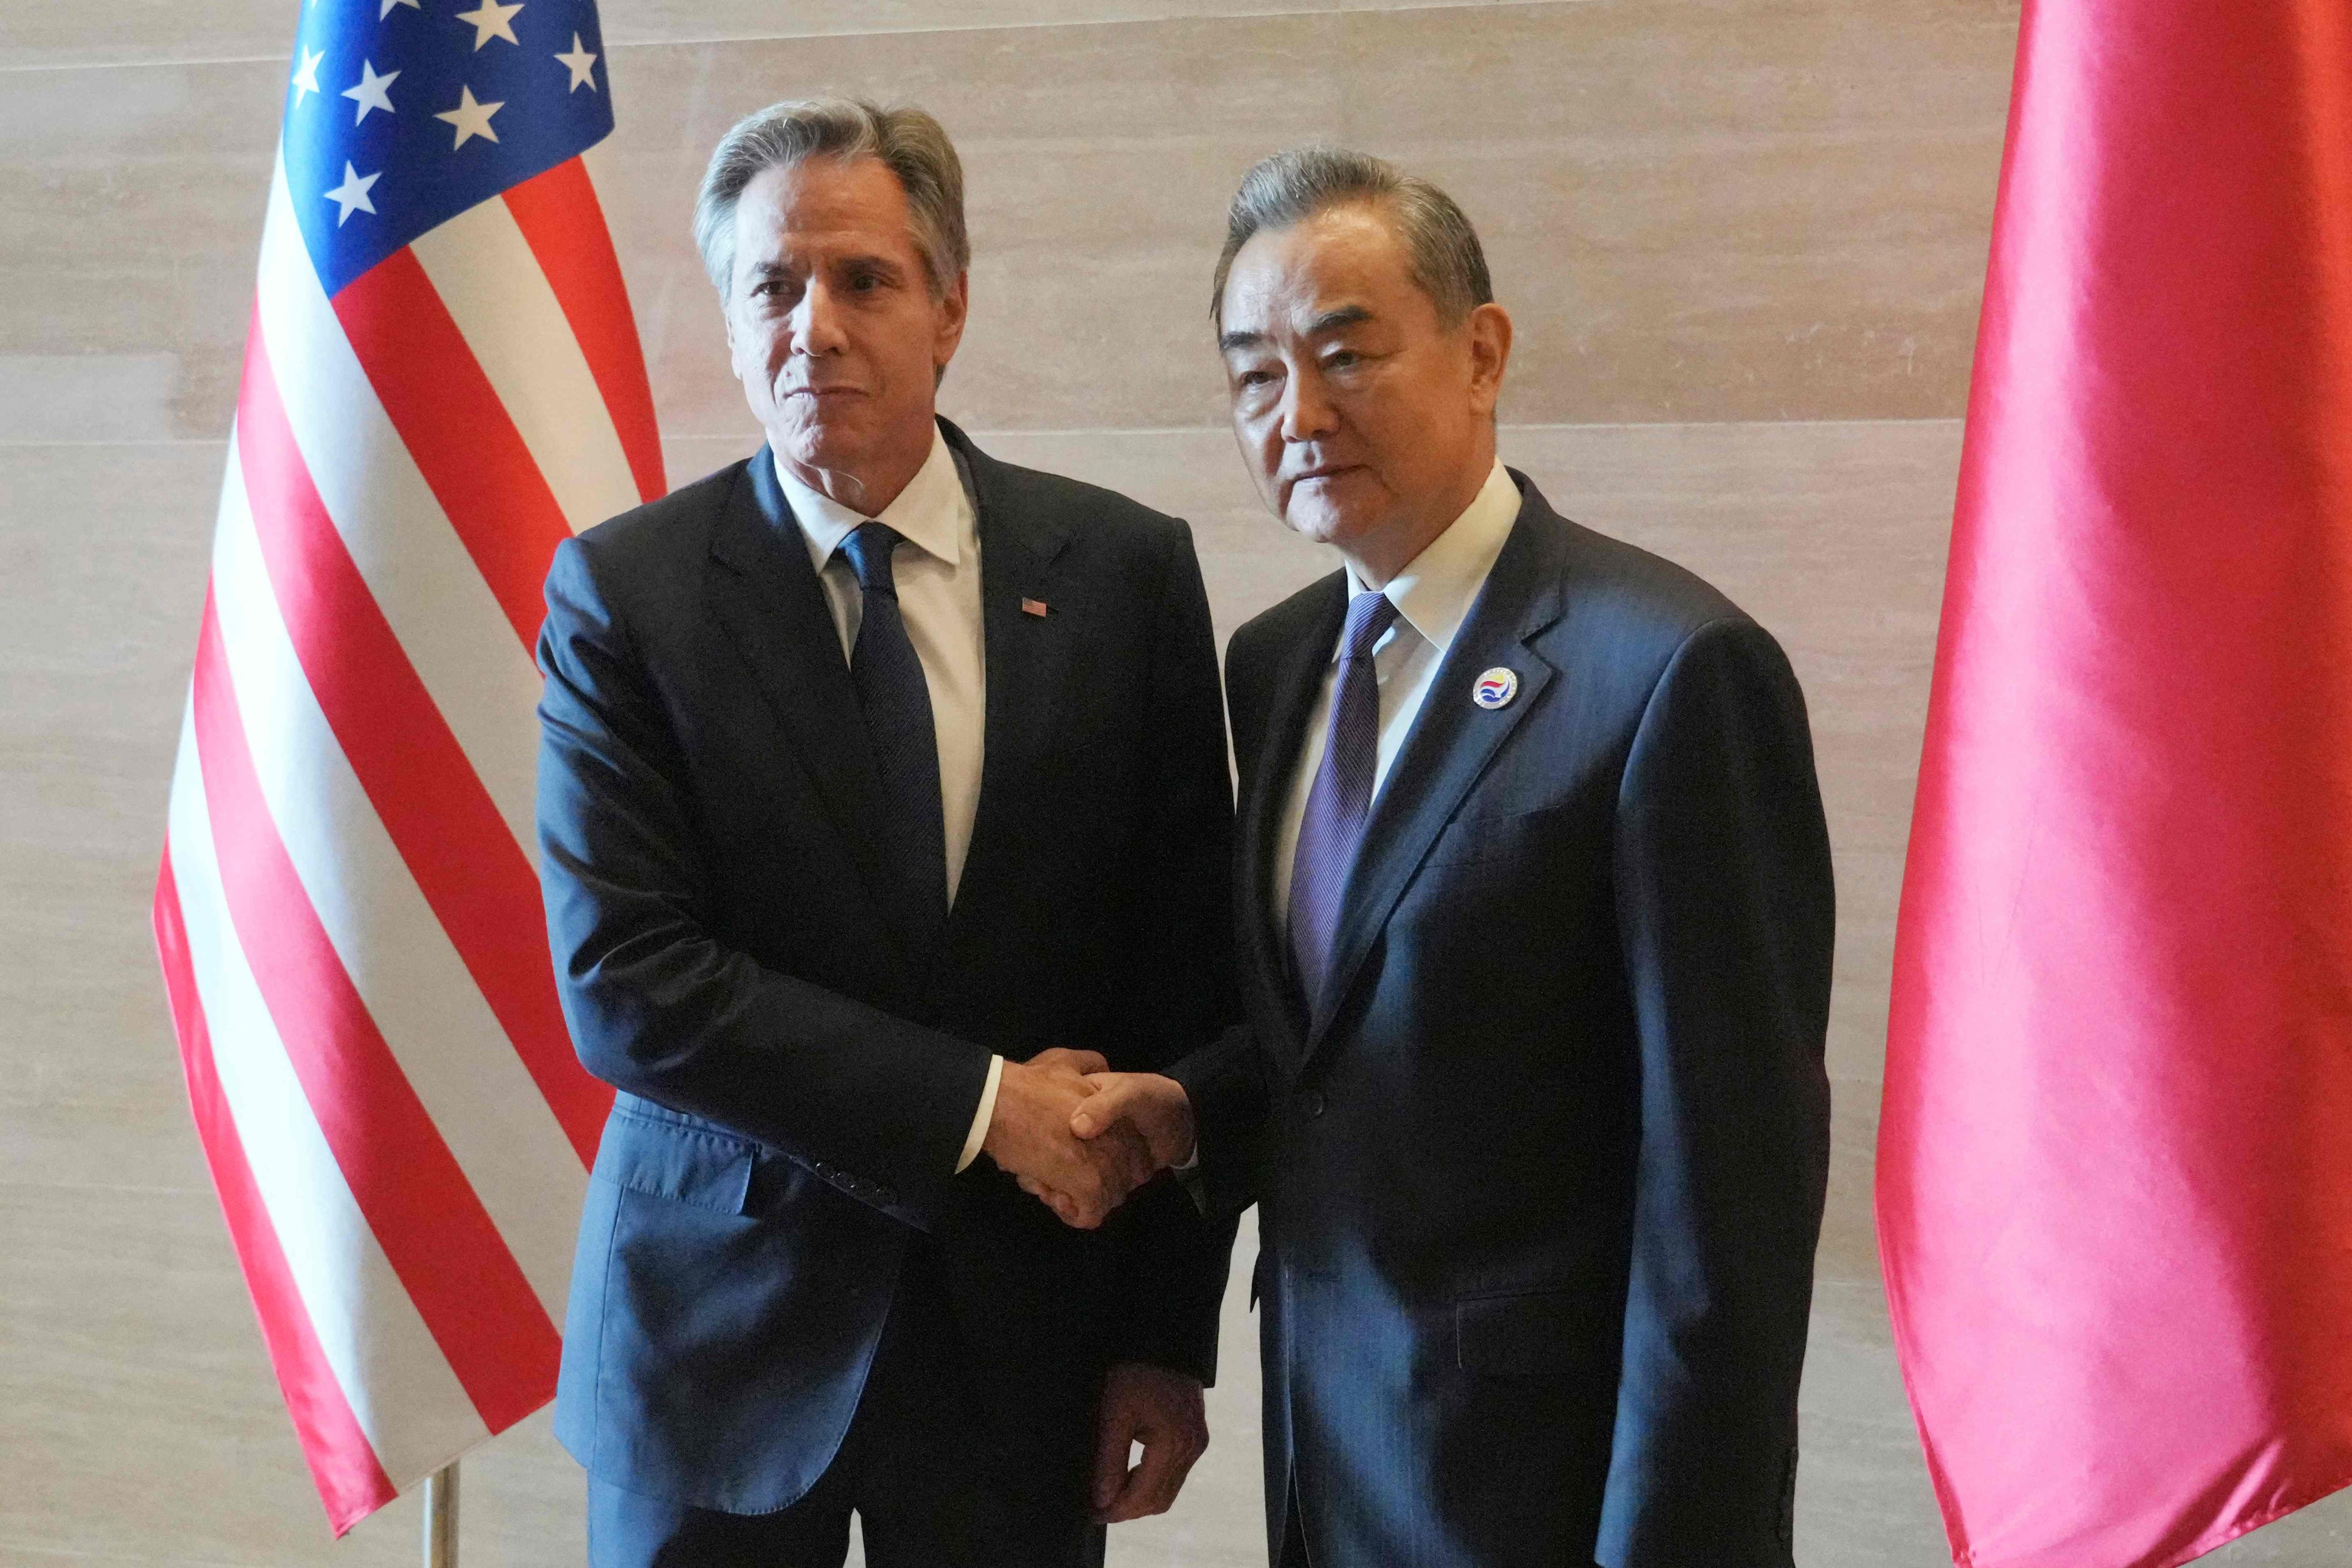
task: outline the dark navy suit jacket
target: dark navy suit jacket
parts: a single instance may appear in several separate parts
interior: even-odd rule
[[[954,1175],[993,1051],[1019,1059],[1052,1045],[1097,1048],[1124,1067],[1160,1066],[1231,1026],[1230,789],[1210,617],[1188,530],[1108,491],[992,461],[944,424],[971,480],[981,543],[986,668],[984,770],[971,845],[942,949],[916,951],[890,901],[875,768],[833,619],[764,453],[591,530],[559,549],[547,585],[539,814],[544,890],[561,998],[583,1062],[620,1090],[594,1170],[577,1251],[557,1407],[556,1434],[596,1476],[638,1492],[740,1514],[788,1507],[824,1472],[850,1422],[910,1240],[924,1232],[978,1376],[992,1393],[1007,1470],[1049,1487],[1083,1487],[1102,1371],[1113,1360],[1149,1360],[1209,1377],[1230,1237],[1163,1182],[1095,1234],[1068,1229],[985,1159]]]
[[[1799,1383],[1829,1148],[1823,1050],[1834,914],[1828,848],[1801,694],[1776,642],[1721,595],[1679,567],[1566,521],[1517,474],[1523,509],[1378,796],[1346,897],[1328,990],[1308,1008],[1297,995],[1268,908],[1269,862],[1289,781],[1344,613],[1344,578],[1328,577],[1252,621],[1231,640],[1226,678],[1242,784],[1237,898],[1247,1026],[1177,1068],[1198,1111],[1203,1189],[1222,1213],[1259,1201],[1269,1535],[1279,1544],[1294,1483],[1313,1561],[1399,1568],[1602,1563],[1612,1568],[1787,1568]],[[1473,704],[1473,683],[1495,666],[1517,673],[1517,697],[1493,711]]]

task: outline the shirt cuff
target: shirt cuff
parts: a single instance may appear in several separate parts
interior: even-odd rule
[[[992,1119],[993,1109],[999,1090],[1004,1058],[1000,1055],[992,1057],[986,1079],[974,1118],[955,1168],[959,1174],[972,1163],[981,1151]]]

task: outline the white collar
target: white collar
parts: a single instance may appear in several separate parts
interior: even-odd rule
[[[902,491],[873,520],[886,523],[909,542],[951,566],[960,564],[964,541],[971,534],[975,520],[950,449],[934,426],[933,441],[924,463]],[[773,467],[794,518],[811,545],[820,572],[845,538],[870,518],[802,483],[781,459]]]
[[[1443,656],[1469,612],[1515,524],[1523,499],[1498,458],[1482,486],[1462,514],[1432,542],[1382,590],[1396,606],[1402,617]],[[1349,565],[1347,569],[1350,595],[1369,591]]]

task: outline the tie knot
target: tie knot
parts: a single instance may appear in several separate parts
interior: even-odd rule
[[[848,561],[864,593],[896,596],[891,555],[902,535],[883,522],[868,521],[851,531],[842,542],[840,549]]]
[[[1393,602],[1382,592],[1358,593],[1350,599],[1339,643],[1339,658],[1344,662],[1370,658],[1374,645],[1394,624],[1400,615]]]

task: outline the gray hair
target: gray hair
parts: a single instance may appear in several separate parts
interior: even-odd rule
[[[734,258],[734,216],[742,193],[752,180],[770,168],[793,166],[814,157],[831,156],[845,163],[869,156],[879,159],[896,176],[909,203],[914,234],[934,298],[943,296],[970,263],[960,161],[944,130],[931,115],[912,106],[885,109],[863,100],[816,99],[779,102],[740,120],[725,134],[713,153],[698,193],[694,217],[695,237],[708,272],[724,300],[730,293]]]
[[[1494,297],[1488,270],[1475,230],[1456,203],[1437,185],[1365,153],[1318,144],[1286,150],[1259,162],[1245,174],[1229,208],[1227,237],[1214,272],[1212,317],[1222,327],[1223,297],[1233,262],[1243,247],[1260,230],[1286,228],[1335,206],[1359,203],[1381,206],[1407,247],[1412,279],[1434,303],[1442,321],[1452,328]]]

